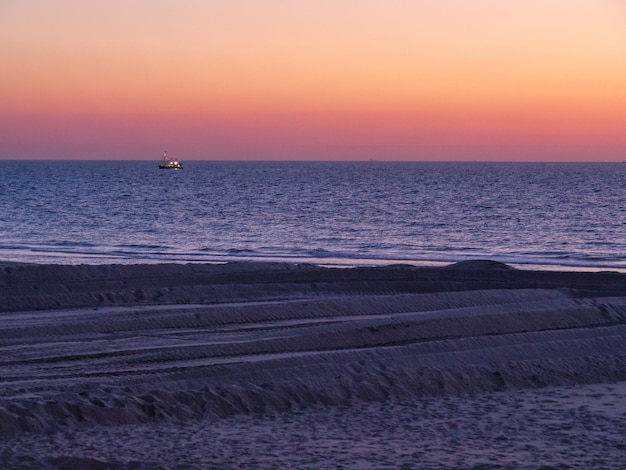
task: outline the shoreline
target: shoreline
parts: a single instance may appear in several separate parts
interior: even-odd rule
[[[19,452],[28,453],[30,439],[49,434],[74,433],[78,441],[92,429],[124,430],[137,426],[167,426],[199,419],[202,426],[219,420],[296,413],[294,419],[313,419],[307,410],[363,407],[370,403],[442,399],[455,401],[463,409],[475,394],[513,393],[565,386],[573,394],[589,385],[626,382],[626,274],[519,270],[501,263],[483,260],[462,262],[439,268],[404,265],[352,268],[328,268],[307,264],[269,263],[103,265],[4,265],[0,266],[0,412],[0,435],[24,443],[4,452],[17,462]],[[618,408],[617,427],[626,419],[623,385],[606,395]],[[70,442],[55,451],[58,458],[72,454]]]
[[[67,257],[53,257],[49,259],[32,261],[16,261],[4,259],[0,259],[0,269],[13,266],[106,266],[119,265],[123,266],[136,265],[154,266],[171,264],[222,265],[238,263],[302,265],[312,265],[332,269],[383,268],[400,265],[423,269],[436,268],[441,268],[461,262],[480,262],[491,258],[471,258],[461,261],[429,259],[420,260],[416,259],[339,258],[327,257],[320,258],[312,257],[296,257],[273,256],[255,257],[221,256],[204,259],[178,259],[174,256],[161,259],[141,258],[119,258],[102,256],[104,257],[77,257],[71,260]],[[608,264],[604,265],[573,263],[569,264],[537,262],[530,260],[523,262],[517,262],[505,260],[493,260],[519,270],[532,271],[606,273],[619,273],[626,274],[626,267]]]

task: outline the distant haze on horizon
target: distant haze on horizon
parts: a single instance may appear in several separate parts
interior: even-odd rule
[[[158,159],[164,149],[183,160],[406,160],[626,161],[626,2],[619,0],[320,0],[308,2],[280,0],[2,0],[0,8],[0,159]]]

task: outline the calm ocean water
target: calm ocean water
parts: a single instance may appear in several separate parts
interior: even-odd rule
[[[45,263],[219,262],[241,260],[271,260],[352,266],[403,263],[436,265],[470,259],[492,259],[523,267],[626,270],[626,164],[521,163],[245,162],[186,162],[184,171],[158,170],[157,162],[2,161],[0,169],[0,260]]]

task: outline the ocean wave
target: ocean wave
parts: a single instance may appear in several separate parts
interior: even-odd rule
[[[122,244],[120,245],[115,245],[115,248],[127,249],[139,249],[144,250],[142,249],[151,250],[158,250],[167,249],[168,247],[164,245],[158,244]]]
[[[234,248],[230,248],[225,251],[229,254],[251,254],[258,253],[254,250],[252,249],[248,249],[242,248],[244,249]]]
[[[67,247],[88,248],[94,247],[97,246],[92,243],[84,241],[68,240],[62,240],[60,241],[53,242],[52,241],[51,246],[58,247]]]

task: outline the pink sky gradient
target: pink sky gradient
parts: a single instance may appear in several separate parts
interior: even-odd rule
[[[321,0],[306,3],[287,0],[136,0],[132,1],[4,0],[0,6],[0,159],[158,159],[164,148],[181,159],[256,160],[554,160],[626,161],[626,8],[621,0],[473,0],[375,1]]]

